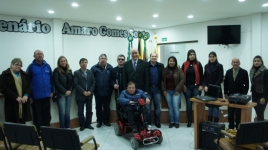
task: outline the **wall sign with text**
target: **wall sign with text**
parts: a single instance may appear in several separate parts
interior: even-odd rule
[[[14,21],[10,21],[0,20],[0,31],[3,32],[7,32],[5,31],[12,32],[30,33],[42,33],[46,34],[50,32],[51,30],[51,29],[50,25],[46,23],[42,23],[40,20],[36,20],[36,21],[32,23],[28,23],[26,19],[24,19],[24,18],[19,21],[21,22]]]
[[[132,35],[134,38],[138,38],[138,32],[140,31],[136,31],[133,29],[127,30],[119,29],[115,29],[107,28],[107,27],[103,25],[98,28],[94,27],[90,27],[78,26],[74,25],[70,26],[69,23],[65,22],[62,29],[62,34],[75,35],[93,36],[97,36],[98,34],[102,36],[113,37],[117,37],[126,38],[130,35]],[[142,30],[142,34],[145,35],[145,34],[147,35],[150,33],[143,31]]]

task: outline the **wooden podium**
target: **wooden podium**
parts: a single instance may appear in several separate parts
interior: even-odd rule
[[[239,108],[241,109],[241,122],[251,122],[251,118],[252,108],[253,107],[257,105],[255,102],[250,102],[245,105],[235,104],[229,103],[227,99],[225,102],[220,102],[220,100],[206,102],[193,98],[189,99],[194,103],[194,148],[197,149],[199,148],[199,124],[207,120],[207,116],[204,115],[205,109],[205,104],[209,104],[221,106],[226,106],[230,107]]]

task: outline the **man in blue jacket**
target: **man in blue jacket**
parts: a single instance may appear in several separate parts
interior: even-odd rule
[[[122,91],[118,99],[120,104],[122,105],[124,110],[127,114],[128,122],[132,129],[133,134],[138,132],[134,118],[134,112],[138,111],[137,110],[136,104],[140,98],[145,99],[146,99],[146,104],[149,104],[150,102],[150,101],[146,94],[142,90],[136,89],[135,84],[134,82],[129,82],[127,86],[127,90]]]
[[[31,95],[29,100],[30,100],[32,104],[33,114],[33,120],[34,124],[37,128],[38,131],[40,131],[40,126],[50,126],[51,117],[50,108],[50,101],[53,95],[53,90],[54,92],[53,85],[52,80],[53,80],[51,67],[50,66],[44,59],[44,55],[42,51],[37,49],[34,53],[34,58],[35,58],[32,63],[28,66],[27,71],[31,83],[32,91],[32,95]]]
[[[112,92],[113,88],[111,84],[112,80],[112,71],[113,67],[108,63],[107,62],[107,58],[106,54],[101,54],[99,57],[99,61],[96,65],[92,66],[91,71],[93,72],[95,80],[95,86],[94,93],[96,106],[97,124],[97,128],[101,127],[103,122],[106,126],[111,126],[109,119],[110,117],[110,104]],[[104,111],[104,113],[102,113],[102,112],[102,107]]]

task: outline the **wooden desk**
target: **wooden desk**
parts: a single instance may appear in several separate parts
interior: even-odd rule
[[[229,103],[227,99],[225,102],[220,102],[219,100],[207,102],[202,101],[195,98],[194,98],[189,99],[193,102],[194,102],[194,148],[197,149],[199,148],[199,124],[207,120],[207,116],[204,115],[205,108],[205,104],[209,104],[221,106],[226,106],[230,107],[239,108],[241,109],[241,122],[251,122],[251,118],[252,108],[253,107],[257,105],[255,102],[249,102],[249,103],[245,105],[233,104]]]

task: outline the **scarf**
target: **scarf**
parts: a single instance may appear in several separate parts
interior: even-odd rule
[[[252,68],[250,71],[250,79],[254,78],[264,71],[268,69],[263,65],[256,71],[258,72],[255,72],[255,68]]]
[[[18,77],[16,76],[14,72],[10,69],[10,70],[15,82],[15,84],[18,94],[19,97],[22,97],[22,82],[20,74],[19,73]],[[20,101],[19,106],[19,118],[22,119],[22,104]]]

